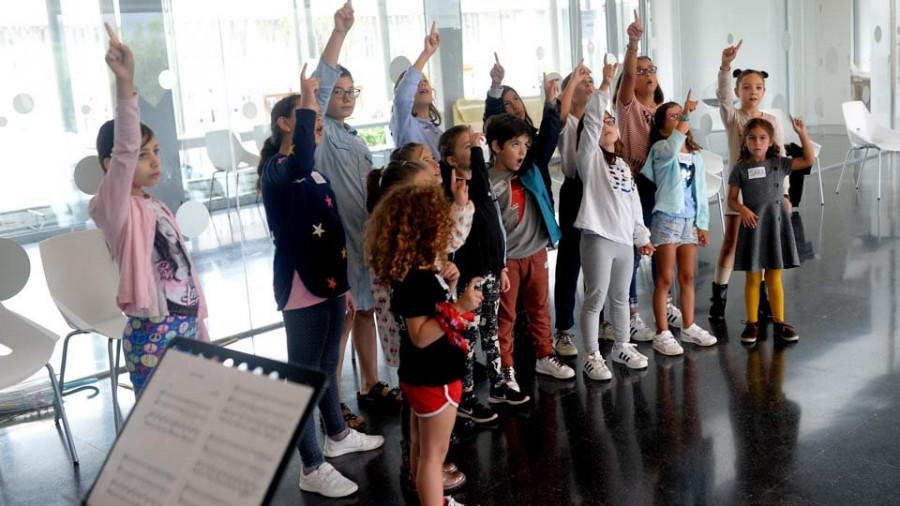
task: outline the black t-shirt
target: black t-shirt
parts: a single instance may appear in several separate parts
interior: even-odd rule
[[[466,373],[465,353],[450,342],[444,335],[425,348],[418,348],[411,341],[406,323],[407,318],[436,315],[436,304],[450,300],[449,288],[436,271],[411,270],[402,282],[391,282],[391,306],[399,327],[400,337],[400,366],[398,372],[400,380],[410,385],[439,386],[461,379]]]

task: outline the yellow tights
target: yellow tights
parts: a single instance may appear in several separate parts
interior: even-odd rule
[[[782,269],[766,269],[765,271],[753,272],[746,272],[745,293],[745,306],[747,314],[747,321],[751,323],[757,322],[760,299],[760,285],[764,276],[767,289],[768,298],[774,322],[784,322],[784,294],[782,282]]]

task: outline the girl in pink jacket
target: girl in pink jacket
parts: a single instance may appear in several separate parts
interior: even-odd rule
[[[96,196],[89,203],[89,214],[101,230],[116,256],[120,278],[116,303],[129,318],[123,334],[126,364],[137,397],[157,364],[168,342],[175,337],[209,340],[202,322],[207,313],[200,283],[174,216],[164,203],[145,192],[142,188],[155,186],[159,181],[161,170],[157,139],[149,128],[139,122],[139,113],[134,85],[134,58],[129,48],[120,42],[110,25],[105,24],[111,40],[105,60],[116,77],[117,101],[116,120],[105,123],[99,130],[97,142],[98,153],[105,175]]]

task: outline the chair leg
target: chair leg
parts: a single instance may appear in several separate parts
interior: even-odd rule
[[[718,207],[719,209],[720,219],[722,226],[723,233],[724,235],[725,229],[725,222],[723,204],[720,192],[717,192],[716,197],[717,197]]]
[[[117,397],[118,385],[118,370],[119,360],[118,356],[121,351],[121,340],[118,340],[118,345],[115,356],[113,354],[113,339],[108,339],[108,355],[110,367],[110,383],[114,424],[117,435],[121,431],[122,419]]]
[[[857,177],[856,185],[856,189],[858,190],[864,168],[867,161],[869,147],[866,147],[864,153]],[[879,157],[880,155],[880,148],[879,150]]]
[[[74,330],[65,336],[61,360],[61,366],[59,378],[60,388],[61,392],[65,392],[65,385],[64,380],[67,361],[67,350],[70,338],[79,334],[86,334],[87,332],[80,330]],[[56,411],[55,416],[55,423],[59,424],[60,418],[59,411]]]
[[[818,182],[820,197],[820,205],[825,206],[824,195],[822,175],[821,165],[819,160],[817,156],[816,161],[816,169],[818,178]]]
[[[56,413],[62,421],[66,440],[69,452],[74,466],[79,466],[79,460],[71,431],[63,403],[60,385],[57,381],[55,372],[49,363],[45,365],[49,375],[54,395],[54,404]]]
[[[838,182],[836,186],[835,193],[839,194],[841,185],[844,175],[847,164],[849,158],[851,153],[859,148],[851,147],[847,152],[845,156],[844,162],[843,162]]]
[[[877,189],[877,200],[881,201],[881,188],[882,186],[881,182],[882,168],[882,164],[883,152],[879,149],[878,160],[878,171],[877,178],[878,176]]]

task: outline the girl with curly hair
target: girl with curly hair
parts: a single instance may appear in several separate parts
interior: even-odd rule
[[[399,324],[401,337],[399,377],[402,390],[411,407],[411,465],[420,502],[425,506],[444,504],[442,470],[462,391],[461,380],[466,373],[467,343],[461,332],[471,323],[471,313],[482,301],[479,285],[481,278],[474,278],[459,298],[454,298],[460,273],[446,258],[454,222],[443,189],[437,185],[399,185],[386,194],[371,213],[365,245],[369,264],[378,279],[389,280],[391,287],[391,306]],[[447,504],[456,504],[452,498],[446,498]]]

